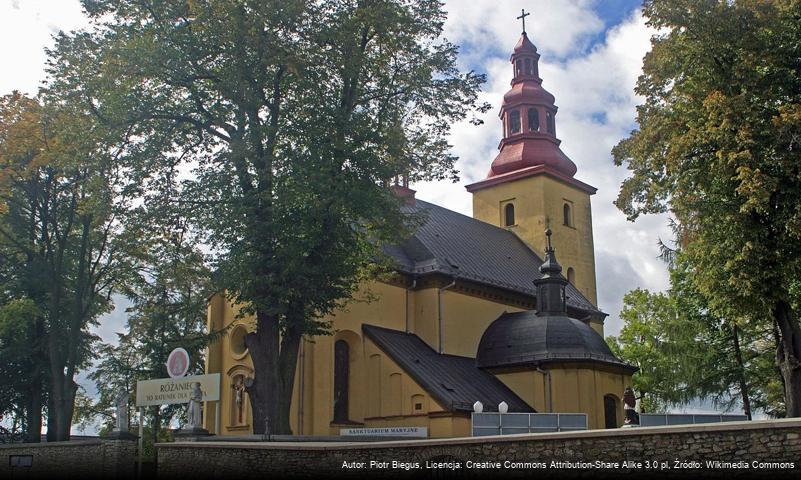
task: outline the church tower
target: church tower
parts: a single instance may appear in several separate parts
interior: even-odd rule
[[[563,275],[588,299],[597,305],[596,285],[590,196],[597,192],[595,188],[574,178],[578,167],[559,149],[560,141],[556,135],[556,109],[554,96],[544,89],[538,70],[539,53],[527,36],[524,25],[522,34],[511,55],[513,77],[510,90],[505,94],[499,115],[503,126],[503,133],[498,152],[485,179],[466,187],[473,195],[473,214],[474,218],[511,230],[544,258],[545,230],[551,228],[553,245],[558,246],[564,269]]]

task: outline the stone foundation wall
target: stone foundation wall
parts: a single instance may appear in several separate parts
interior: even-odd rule
[[[642,476],[707,476],[723,478],[735,477],[794,478],[801,472],[801,419],[661,427],[652,427],[546,434],[529,434],[512,436],[383,442],[379,443],[345,443],[233,442],[211,441],[157,444],[159,478],[191,477],[212,478],[263,478],[272,474],[300,478],[324,476],[343,477],[390,477],[449,476],[453,474],[472,477],[515,476],[532,478],[605,476],[614,477],[624,473],[630,478]],[[728,462],[722,465],[706,462]]]
[[[136,470],[137,441],[133,440],[117,440],[96,439],[88,440],[43,443],[37,444],[16,444],[0,445],[0,478],[73,478],[77,479],[98,478],[134,478]],[[30,466],[15,466],[14,463],[25,462],[30,459]]]

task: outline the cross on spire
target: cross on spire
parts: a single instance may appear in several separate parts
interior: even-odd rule
[[[522,20],[522,33],[524,34],[526,33],[525,22],[525,17],[529,16],[531,12],[527,13],[526,13],[524,9],[521,9],[521,15],[515,18]]]

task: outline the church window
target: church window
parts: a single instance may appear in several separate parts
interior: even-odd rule
[[[563,207],[563,225],[568,226],[572,227],[573,226],[572,217],[572,210],[570,204],[566,203],[565,203]]]
[[[243,325],[237,325],[230,334],[230,352],[235,359],[242,359],[247,353],[247,348],[245,342],[245,338],[248,332],[246,327]]]
[[[339,340],[335,342],[334,355],[334,417],[333,419],[335,423],[347,423],[349,420],[349,387],[350,359],[349,346],[347,342],[343,340]]]
[[[617,414],[618,410],[618,399],[613,395],[609,394],[604,396],[604,405],[605,427],[607,429],[611,429],[618,428]]]
[[[570,284],[574,285],[575,287],[575,272],[573,268],[569,267],[567,271],[567,278]]]
[[[425,401],[424,396],[420,394],[416,394],[411,396],[411,401],[414,413],[419,413],[424,411]]]
[[[508,202],[504,208],[504,226],[511,226],[515,225],[515,213],[514,204]]]
[[[546,124],[547,132],[552,135],[555,135],[555,126],[553,113],[547,110],[546,115]]]
[[[515,77],[520,76],[523,72],[523,63],[521,59],[518,59],[516,62],[516,68]]]
[[[509,114],[509,130],[510,134],[515,134],[521,132],[521,119],[519,110],[512,110]]]
[[[532,62],[530,58],[526,58],[525,61],[525,74],[527,75],[531,75],[532,73]]]
[[[403,401],[402,390],[402,373],[395,372],[389,375],[389,381],[385,399],[383,403],[382,416],[397,416],[402,414],[402,405]]]
[[[529,130],[534,132],[539,131],[539,111],[535,108],[529,108],[527,112],[528,118],[528,124]]]

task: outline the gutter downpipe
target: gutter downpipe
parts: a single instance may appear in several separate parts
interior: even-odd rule
[[[417,276],[413,277],[411,285],[405,289],[405,329],[406,333],[410,333],[409,312],[409,291],[415,289],[417,284]]]
[[[549,370],[543,370],[538,366],[536,369],[537,372],[542,374],[547,378],[547,382],[545,386],[546,394],[546,407],[547,413],[552,413],[552,395],[551,374]]]
[[[457,278],[453,277],[451,283],[443,287],[438,289],[438,317],[439,349],[439,353],[442,354],[443,352],[443,347],[444,343],[443,338],[443,320],[442,297],[442,293],[456,285],[456,279]]]

